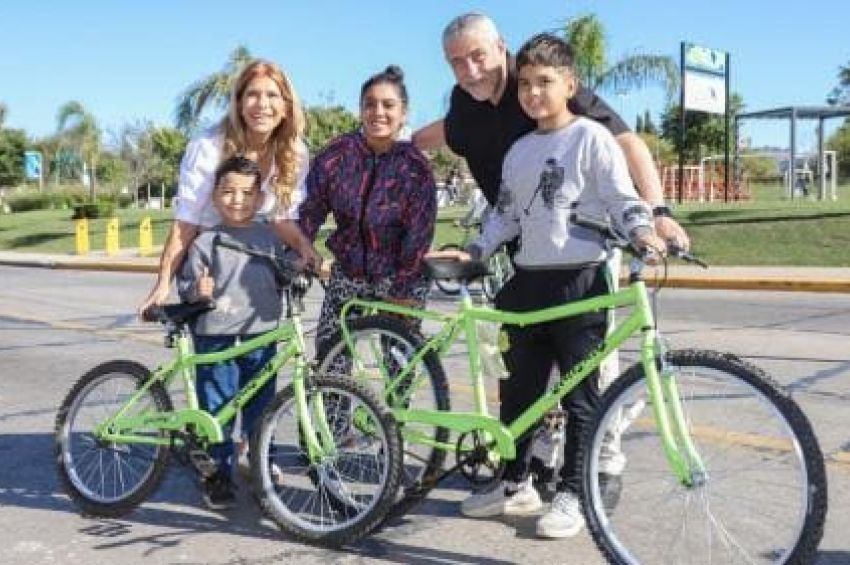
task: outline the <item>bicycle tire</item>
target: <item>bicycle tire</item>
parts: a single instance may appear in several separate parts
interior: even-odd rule
[[[60,485],[78,507],[86,514],[108,517],[116,517],[126,514],[147,498],[159,485],[166,469],[168,446],[139,444],[104,444],[93,437],[93,428],[104,419],[113,415],[150,377],[148,369],[136,362],[117,360],[102,364],[90,370],[77,381],[61,404],[55,422],[55,454]],[[170,399],[162,384],[155,384],[147,390],[148,395],[135,405],[140,411],[152,407],[163,412],[173,410]],[[151,429],[149,434],[167,438],[167,431]],[[127,383],[112,383],[116,378]]]
[[[461,286],[461,282],[456,279],[436,279],[434,282],[439,289],[446,295],[455,296],[459,294]],[[461,249],[459,245],[450,243],[449,244],[445,244],[439,247],[439,251],[460,251]]]
[[[347,324],[358,352],[358,358],[364,361],[363,371],[368,375],[355,376],[364,379],[377,368],[373,365],[378,362],[384,363],[384,359],[365,359],[366,352],[360,353],[360,344],[377,342],[383,354],[388,349],[397,350],[394,360],[401,356],[408,358],[424,347],[424,338],[400,319],[378,315],[352,319]],[[438,355],[432,350],[422,357],[421,368],[415,368],[414,373],[424,371],[430,384],[424,383],[410,394],[409,402],[395,405],[392,398],[387,398],[382,385],[375,389],[391,408],[400,407],[429,410],[450,411],[450,399],[447,379]],[[403,442],[404,460],[403,489],[393,511],[393,515],[402,514],[418,501],[418,497],[409,497],[406,489],[415,485],[425,477],[435,476],[442,468],[447,455],[445,450],[425,445]],[[337,331],[330,341],[331,345],[319,363],[318,374],[348,374],[350,367],[350,358],[341,331]],[[447,428],[415,423],[404,424],[409,432],[417,432],[436,442],[448,443],[450,432]],[[340,363],[340,357],[346,361]]]
[[[284,531],[302,541],[330,547],[337,547],[359,540],[381,523],[392,506],[399,485],[402,459],[399,433],[391,414],[367,387],[344,377],[316,375],[306,383],[309,405],[318,398],[347,398],[365,411],[374,429],[353,438],[337,436],[338,427],[332,425],[338,453],[313,464],[305,452],[295,404],[293,384],[284,388],[264,410],[260,425],[251,438],[251,465],[254,493],[264,513]],[[277,482],[272,478],[271,465],[276,465],[281,478]],[[339,503],[345,497],[351,502],[345,505]],[[359,474],[351,471],[360,466]]]
[[[686,350],[667,353],[667,359],[675,379],[690,435],[707,470],[704,482],[688,488],[675,478],[664,455],[650,411],[643,368],[637,364],[613,383],[602,399],[602,406],[583,444],[583,508],[591,534],[598,547],[612,563],[812,563],[822,535],[827,507],[827,484],[823,456],[809,421],[798,405],[758,368],[734,356],[711,351]],[[605,438],[619,433],[625,457],[617,509],[606,511],[599,460]]]

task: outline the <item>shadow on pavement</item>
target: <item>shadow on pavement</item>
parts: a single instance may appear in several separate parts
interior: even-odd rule
[[[184,538],[201,533],[222,533],[270,541],[293,542],[263,517],[245,483],[239,483],[238,507],[226,513],[213,513],[203,508],[194,473],[172,461],[162,485],[147,503],[119,518],[80,517],[78,532],[87,536],[91,550],[107,552],[111,549],[138,545],[147,557],[180,546]],[[78,510],[64,493],[60,492],[53,455],[53,435],[44,433],[0,434],[0,507],[11,513],[15,507],[78,514]],[[422,523],[415,517],[420,514],[444,516],[457,514],[456,503],[432,499],[414,509],[411,516],[385,528],[378,534],[338,551],[319,547],[299,544],[294,548],[287,548],[272,556],[264,557],[257,562],[299,561],[299,557],[329,557],[341,553],[381,559],[388,562],[433,564],[458,563],[501,565],[511,562],[434,548],[401,543],[401,539],[422,529]],[[147,526],[156,527],[153,533]]]

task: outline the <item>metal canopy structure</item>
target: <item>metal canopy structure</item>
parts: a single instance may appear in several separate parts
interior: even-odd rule
[[[796,131],[798,119],[818,119],[818,163],[819,189],[818,196],[822,201],[826,196],[826,165],[824,147],[824,122],[828,119],[844,117],[850,117],[850,106],[844,105],[842,106],[791,106],[759,111],[738,114],[735,118],[734,130],[735,140],[735,171],[739,171],[739,145],[740,121],[748,119],[790,119],[789,136],[789,168],[788,181],[786,185],[786,194],[789,198],[793,198],[794,192],[795,170],[797,153],[796,148]],[[832,171],[833,177],[837,171]]]

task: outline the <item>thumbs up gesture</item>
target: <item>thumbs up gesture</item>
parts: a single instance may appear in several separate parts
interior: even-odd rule
[[[201,274],[196,281],[196,290],[198,298],[202,300],[212,300],[215,283],[214,279],[210,276],[208,267],[204,266]]]

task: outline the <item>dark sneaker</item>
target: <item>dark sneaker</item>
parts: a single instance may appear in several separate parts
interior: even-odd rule
[[[203,480],[203,500],[208,509],[215,510],[225,510],[235,507],[236,498],[234,492],[234,486],[229,476],[217,472],[216,474]]]

